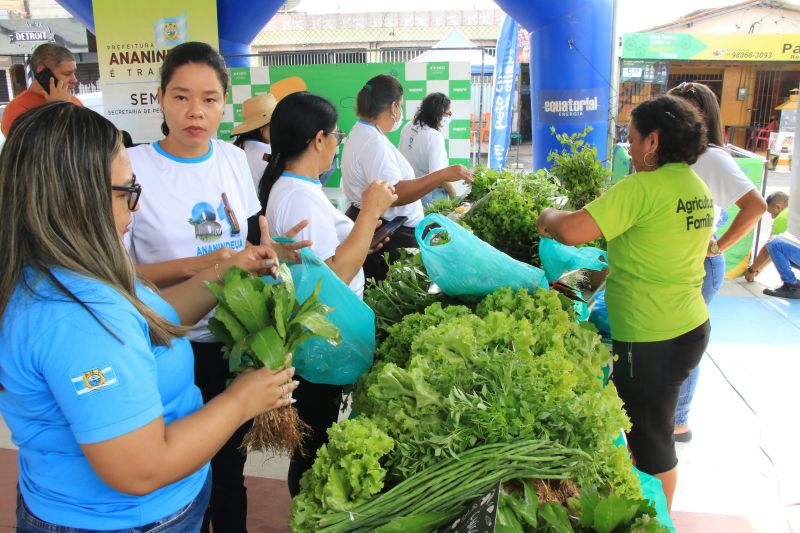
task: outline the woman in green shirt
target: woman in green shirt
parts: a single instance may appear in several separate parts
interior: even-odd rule
[[[681,384],[702,357],[710,335],[709,315],[701,293],[705,259],[713,228],[713,203],[708,188],[690,167],[705,147],[706,137],[705,127],[697,112],[689,104],[674,96],[660,96],[638,105],[632,112],[629,133],[630,151],[636,172],[624,178],[599,198],[579,211],[571,212],[549,209],[543,211],[538,220],[539,233],[570,245],[585,243],[603,236],[608,241],[609,275],[605,291],[615,355],[619,355],[612,377],[632,423],[628,444],[638,469],[660,478],[670,507],[677,480],[677,458],[675,454],[673,433],[674,413]]]

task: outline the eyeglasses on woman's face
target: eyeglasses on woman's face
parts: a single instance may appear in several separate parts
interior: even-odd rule
[[[337,129],[325,134],[330,135],[334,135],[337,143],[337,145],[341,144],[346,134],[344,131]]]
[[[139,201],[142,191],[142,185],[137,183],[135,173],[133,176],[131,185],[127,186],[111,186],[112,190],[126,192],[128,193],[127,198],[127,204],[130,211],[134,211]]]

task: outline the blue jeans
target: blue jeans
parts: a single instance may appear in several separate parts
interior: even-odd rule
[[[421,200],[424,208],[428,207],[428,204],[434,201],[441,199],[448,199],[450,198],[446,191],[441,187],[437,187],[422,197]]]
[[[767,248],[769,255],[780,275],[782,282],[790,284],[797,284],[798,280],[793,271],[792,266],[800,268],[800,247],[780,237],[776,237],[767,243]]]
[[[200,531],[205,511],[209,501],[211,489],[211,476],[210,471],[206,481],[197,497],[191,502],[174,513],[152,523],[138,527],[120,530],[113,530],[113,533],[195,533]],[[28,508],[18,488],[16,513],[17,523],[16,533],[98,533],[98,530],[90,530],[61,526],[43,521],[35,516]],[[112,533],[111,529],[103,533]]]
[[[702,288],[702,294],[707,306],[709,305],[720,289],[724,280],[726,267],[724,255],[712,257],[707,257],[704,262],[705,272]],[[699,376],[699,371],[700,367],[698,364],[691,372],[681,387],[675,414],[675,425],[682,426],[688,425],[689,412]]]

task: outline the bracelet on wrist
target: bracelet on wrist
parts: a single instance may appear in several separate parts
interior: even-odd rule
[[[222,277],[220,276],[219,267],[220,266],[218,262],[214,265],[214,269],[215,273],[217,279],[220,284],[224,283],[224,281]]]

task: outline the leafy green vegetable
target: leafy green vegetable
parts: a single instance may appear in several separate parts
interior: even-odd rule
[[[464,306],[451,306],[443,307],[441,303],[436,302],[425,309],[424,313],[416,313],[408,315],[400,322],[392,326],[388,330],[389,335],[379,347],[377,353],[378,358],[383,361],[395,363],[402,368],[406,367],[411,355],[412,345],[422,331],[435,327],[450,318],[471,315],[470,309]]]
[[[445,216],[454,211],[460,201],[458,199],[440,198],[429,203],[424,210],[425,214],[438,213],[445,215]]]
[[[547,159],[553,163],[550,172],[557,178],[567,194],[569,201],[569,207],[574,210],[581,209],[600,195],[610,176],[610,172],[597,157],[597,149],[585,141],[585,137],[594,128],[587,126],[582,133],[576,133],[569,135],[565,133],[557,134],[555,128],[551,126],[551,132],[563,147],[560,153],[556,150],[551,151]]]
[[[341,511],[315,514],[306,503],[292,510],[303,514],[290,522],[295,531],[310,530],[329,532],[360,531],[371,532],[382,526],[406,519],[407,531],[428,531],[425,526],[413,530],[414,517],[436,516],[453,518],[462,511],[464,505],[486,494],[501,480],[534,477],[545,479],[566,479],[590,458],[579,450],[569,449],[552,442],[526,439],[479,446],[466,451],[455,458],[446,458],[427,469],[404,480],[387,491],[368,501],[351,505]],[[298,497],[305,503],[314,485],[306,485]],[[509,520],[514,519],[512,510]]]
[[[423,311],[430,305],[438,301],[445,302],[452,301],[442,294],[429,294],[431,282],[423,266],[420,254],[412,254],[405,251],[398,260],[390,264],[387,279],[380,281],[369,280],[364,292],[364,301],[376,314],[376,334],[379,341],[385,338],[390,327],[398,323],[407,315]]]
[[[565,508],[558,503],[554,502],[547,502],[540,507],[538,513],[543,522],[549,526],[549,531],[556,533],[573,533],[574,531]]]
[[[386,472],[379,462],[393,447],[393,440],[377,428],[367,417],[341,421],[328,430],[329,442],[318,451],[316,459],[311,469],[305,472],[301,480],[301,493],[293,499],[290,525],[294,531],[305,531],[315,529],[316,516],[333,511],[346,511],[358,504],[365,502],[382,490]]]
[[[648,501],[640,498],[630,498],[622,497],[616,494],[601,495],[595,487],[584,487],[578,497],[571,498],[567,503],[567,507],[573,518],[574,531],[585,532],[609,533],[616,532],[661,533],[668,533],[670,529],[657,522],[655,509]]]
[[[229,368],[232,373],[239,373],[249,367],[267,367],[275,371],[283,365],[285,354],[294,350],[298,344],[313,336],[320,336],[335,344],[339,342],[339,331],[325,315],[329,310],[317,300],[319,285],[311,296],[301,303],[295,301],[294,287],[288,267],[281,264],[279,271],[283,282],[276,285],[266,284],[262,279],[252,277],[246,272],[236,267],[229,269],[224,278],[224,285],[206,282],[207,286],[219,301],[215,316],[209,320],[209,329],[216,338],[225,345],[223,350],[228,356]]]
[[[639,489],[625,450],[612,445],[613,437],[630,425],[614,388],[602,386],[602,367],[611,361],[611,356],[591,329],[573,322],[554,291],[539,290],[533,293],[501,289],[479,304],[475,314],[467,314],[466,309],[432,307],[429,313],[409,316],[391,330],[392,334],[380,348],[385,359],[398,362],[379,363],[357,383],[353,401],[353,410],[371,419],[396,442],[396,451],[386,459],[391,479],[403,479],[427,468],[446,455],[455,456],[482,443],[498,443],[517,438],[544,438],[589,452],[595,460],[577,475],[578,484],[606,484],[624,495],[639,495]]]
[[[545,170],[534,173],[516,174],[507,173],[488,186],[488,193],[482,199],[478,200],[459,222],[469,227],[476,236],[515,259],[528,263],[537,264],[539,236],[536,221],[540,212],[554,203],[555,199],[561,195],[560,189],[549,176]],[[474,185],[471,194],[482,188]]]

